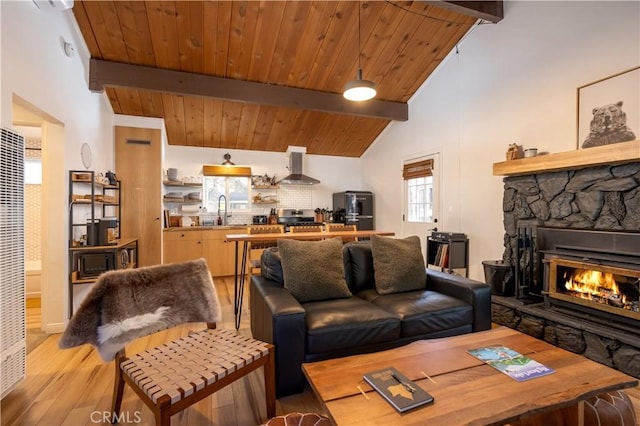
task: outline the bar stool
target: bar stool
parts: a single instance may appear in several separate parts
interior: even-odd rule
[[[348,231],[356,231],[357,229],[356,225],[348,225],[340,223],[326,223],[325,226],[327,232]],[[343,237],[343,242],[358,241],[357,237],[349,238]]]
[[[254,242],[250,243],[248,260],[249,266],[249,280],[253,274],[260,274],[260,257],[264,249],[277,246],[276,236],[273,240]],[[249,234],[284,234],[284,225],[253,225],[248,227],[247,232]]]

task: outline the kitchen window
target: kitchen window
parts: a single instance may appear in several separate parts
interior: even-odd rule
[[[226,176],[204,176],[203,181],[203,206],[209,212],[215,212],[227,210],[227,213],[238,212],[248,212],[250,209],[249,197],[250,197],[250,177]]]

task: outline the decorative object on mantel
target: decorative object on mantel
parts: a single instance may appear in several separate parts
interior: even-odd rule
[[[528,158],[535,157],[538,155],[538,151],[537,148],[528,148],[524,150],[524,158]]]
[[[605,165],[616,165],[628,163],[640,162],[640,140],[626,142],[610,145],[605,145],[582,150],[576,150],[540,155],[536,157],[496,163],[493,164],[493,176],[511,176],[563,170],[575,170],[590,166]]]
[[[640,66],[638,66],[577,88],[577,149],[587,148],[635,140],[640,128]]]
[[[522,158],[521,152],[522,148],[521,146],[520,146],[515,143],[511,144],[509,144],[508,149],[506,153],[506,160],[513,160],[517,159]]]

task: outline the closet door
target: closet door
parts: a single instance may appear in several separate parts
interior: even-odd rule
[[[162,226],[161,183],[162,176],[161,157],[161,133],[159,129],[151,129],[115,126],[115,153],[116,175],[118,179],[122,181],[121,201],[122,217],[121,226],[123,238],[137,238],[139,242],[138,251],[138,266],[149,266],[161,263]]]

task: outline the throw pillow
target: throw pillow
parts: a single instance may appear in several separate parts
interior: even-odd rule
[[[376,289],[380,295],[422,289],[426,287],[426,271],[424,261],[422,256],[420,240],[418,236],[412,236],[402,239],[372,235],[371,241]]]
[[[277,243],[280,255],[284,280],[284,287],[301,303],[320,300],[352,297],[345,280],[342,253],[342,241],[339,237],[320,241],[306,241],[279,239]]]
[[[284,283],[281,261],[280,255],[278,251],[277,247],[271,247],[264,250],[261,256],[261,276],[265,278],[276,282],[280,284]]]

